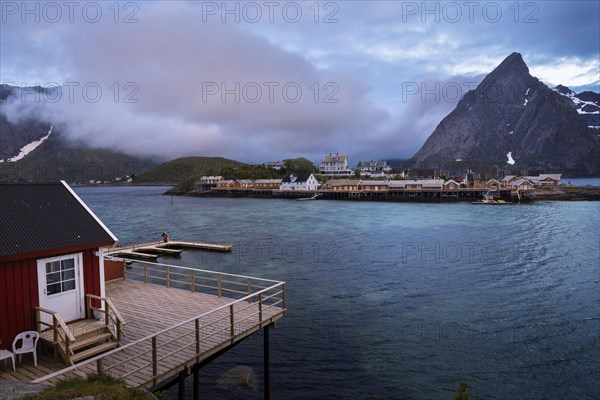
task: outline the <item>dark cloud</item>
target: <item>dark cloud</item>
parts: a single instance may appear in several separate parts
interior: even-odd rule
[[[324,152],[347,152],[355,159],[411,156],[458,101],[451,85],[459,86],[461,94],[514,50],[522,52],[528,65],[537,64],[541,71],[549,71],[559,53],[568,59],[561,64],[589,64],[598,51],[597,4],[562,2],[535,2],[537,23],[523,23],[529,9],[520,4],[518,21],[506,2],[501,4],[503,16],[495,23],[481,13],[483,2],[470,23],[466,14],[454,23],[442,12],[437,22],[434,15],[407,14],[407,6],[422,7],[423,2],[355,2],[331,2],[333,9],[320,2],[319,14],[302,2],[302,18],[294,23],[277,11],[271,24],[265,9],[260,23],[232,17],[223,24],[220,13],[206,16],[206,3],[222,7],[223,2],[121,2],[118,17],[108,3],[102,3],[102,18],[93,24],[76,11],[73,21],[47,22],[21,21],[21,15],[3,15],[0,64],[3,83],[52,85],[68,83],[59,99],[33,99],[31,95],[2,109],[12,119],[33,113],[66,127],[69,136],[99,146],[110,147],[138,154],[157,154],[168,158],[184,155],[221,155],[251,162],[300,156],[318,160]],[[244,2],[229,2],[227,7],[244,7]],[[588,78],[579,76],[580,87],[587,87]],[[423,89],[432,89],[435,94],[423,95]],[[436,3],[443,11],[448,3]],[[567,78],[570,68],[561,68]],[[128,18],[138,22],[123,23]]]

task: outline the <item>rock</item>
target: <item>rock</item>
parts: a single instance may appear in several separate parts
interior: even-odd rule
[[[12,400],[19,399],[26,395],[38,393],[42,391],[48,387],[42,384],[38,384],[21,382],[13,382],[9,383],[0,383],[0,400]]]
[[[239,389],[244,387],[249,388],[256,389],[256,382],[253,370],[250,366],[237,366],[230,369],[221,375],[217,380],[217,385],[220,389],[231,390]]]

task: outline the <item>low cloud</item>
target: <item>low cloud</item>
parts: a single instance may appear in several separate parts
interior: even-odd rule
[[[60,126],[70,139],[80,139],[95,146],[108,147],[139,155],[157,155],[168,158],[186,155],[222,155],[246,161],[262,161],[287,155],[310,156],[340,147],[343,142],[369,142],[365,134],[389,118],[386,111],[374,104],[369,98],[370,87],[341,72],[319,69],[296,53],[285,51],[262,38],[237,29],[234,24],[202,23],[198,8],[182,3],[170,8],[161,2],[145,8],[139,24],[106,24],[79,30],[77,24],[56,33],[64,59],[61,66],[71,72],[58,88],[54,83],[41,84],[54,89],[40,96],[24,91],[2,110],[10,120],[33,115]]]

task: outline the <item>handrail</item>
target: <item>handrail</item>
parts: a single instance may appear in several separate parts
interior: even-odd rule
[[[71,341],[75,341],[76,340],[74,336],[60,315],[60,314],[54,311],[37,306],[33,308],[35,309],[51,315],[53,319],[53,322],[56,321],[65,334],[67,338]],[[44,323],[40,320],[36,322],[41,324],[49,325]]]
[[[86,313],[90,318],[92,309],[104,313],[104,322],[106,329],[108,329],[115,338],[119,346],[121,345],[121,341],[123,334],[122,326],[127,323],[110,299],[105,297],[91,294],[86,294]],[[95,299],[100,301],[104,301],[104,309],[91,306],[91,299]],[[116,326],[116,330],[112,328],[110,322],[112,320]]]
[[[108,298],[91,294],[87,294],[86,297],[92,298],[97,300],[104,301],[107,303],[117,319],[122,323],[120,324],[126,324],[125,320],[120,313],[113,303],[110,298]]]
[[[244,275],[228,273],[224,272],[218,272],[209,270],[199,269],[182,266],[177,266],[168,264],[138,260],[135,260],[136,263],[147,264],[155,266],[160,266],[180,269],[197,272],[203,272],[208,274],[226,276],[234,277],[239,278],[248,279],[249,277]],[[274,280],[270,279],[262,278],[251,277],[251,279],[261,280],[267,282],[276,283],[280,283],[281,281]],[[160,271],[155,269],[153,270]]]
[[[250,295],[257,290],[269,287],[269,286],[280,282],[270,279],[252,277],[236,274],[220,272],[146,261],[136,261],[124,267],[124,279],[130,279],[132,276],[146,283],[162,284],[170,287],[174,285],[181,289],[185,288],[193,293],[201,291],[213,291],[211,294],[215,292],[218,297],[225,295],[235,298],[241,295]]]
[[[223,310],[229,309],[230,326],[221,329],[231,330],[227,340],[234,340],[235,336],[234,315],[234,305],[248,301],[255,297],[259,298],[259,324],[261,325],[269,321],[273,316],[264,319],[262,309],[262,294],[272,290],[279,289],[278,293],[282,293],[282,304],[279,312],[285,312],[285,282],[280,281],[276,281],[276,284],[236,300],[229,302],[209,311],[208,311],[142,338],[94,357],[72,366],[34,380],[33,383],[40,383],[83,367],[92,363],[97,363],[97,369],[101,371],[102,360],[113,355],[127,350],[140,344],[150,342],[152,343],[152,363],[151,363],[140,368],[142,369],[152,365],[154,371],[151,380],[156,380],[157,376],[157,366],[159,360],[157,356],[157,338],[174,330],[180,328],[189,323],[194,322],[198,332],[200,319]],[[171,355],[192,345],[187,343],[184,347],[171,353]],[[201,354],[196,352],[195,359]],[[110,367],[113,368],[120,364],[117,364]],[[159,358],[161,360],[169,355]],[[198,340],[198,336],[196,336],[196,341]],[[132,360],[129,357],[127,361]],[[140,355],[147,354],[145,352]]]

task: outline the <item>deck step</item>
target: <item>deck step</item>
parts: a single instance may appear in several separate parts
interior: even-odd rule
[[[112,338],[112,334],[108,332],[109,333],[104,333],[97,335],[88,337],[84,339],[77,338],[76,342],[71,343],[70,348],[72,352],[76,352],[77,350],[91,345],[97,343],[102,342],[106,342],[106,340]]]
[[[100,354],[118,347],[118,342],[107,342],[90,348],[84,351],[76,353],[76,354],[70,357],[72,365],[84,359],[92,357],[96,355]]]

